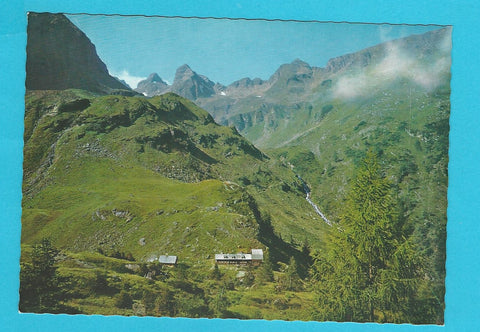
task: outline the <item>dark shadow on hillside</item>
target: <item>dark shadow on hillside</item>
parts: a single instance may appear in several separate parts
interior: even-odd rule
[[[274,232],[269,215],[262,215],[254,199],[250,197],[248,201],[249,206],[253,213],[259,225],[258,240],[269,248],[270,259],[275,265],[278,261],[288,265],[290,262],[290,258],[293,257],[298,265],[298,274],[302,279],[306,277],[308,273],[308,268],[310,260],[310,256],[295,248],[290,244],[286,242]]]

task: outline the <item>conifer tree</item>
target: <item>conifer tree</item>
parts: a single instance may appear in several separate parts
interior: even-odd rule
[[[261,283],[266,282],[270,282],[274,280],[273,268],[273,264],[270,258],[270,255],[268,250],[264,252],[264,257],[262,265],[257,269],[257,280]]]
[[[289,264],[285,272],[286,289],[291,290],[296,290],[300,288],[301,284],[301,283],[298,271],[298,265],[294,257],[292,256],[289,261]]]
[[[311,275],[316,287],[317,307],[313,315],[313,319],[348,321],[377,321],[381,316],[383,320],[396,322],[399,316],[407,320],[412,313],[416,286],[420,278],[420,266],[418,256],[413,246],[408,240],[408,234],[402,234],[398,232],[399,225],[394,200],[391,194],[389,180],[382,174],[374,152],[368,151],[357,174],[344,206],[345,210],[325,252],[315,252],[314,257],[314,264],[311,270]]]
[[[211,309],[214,313],[215,317],[222,318],[226,315],[228,306],[230,305],[230,303],[226,295],[226,291],[224,287],[220,288],[218,292],[211,302],[210,305]]]
[[[21,266],[20,281],[20,311],[47,312],[55,312],[58,301],[58,296],[60,291],[58,284],[57,268],[55,265],[55,258],[58,253],[57,249],[53,247],[49,239],[45,238],[38,244],[34,245],[29,261],[22,262]]]
[[[211,277],[215,280],[220,280],[222,276],[222,273],[220,271],[217,263],[215,263],[213,271],[211,273]]]

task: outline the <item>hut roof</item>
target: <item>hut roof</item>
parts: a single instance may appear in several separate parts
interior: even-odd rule
[[[176,264],[177,260],[177,256],[172,256],[160,255],[158,260],[159,260],[160,263],[165,264]]]
[[[263,250],[261,249],[252,249],[251,252],[252,252],[251,256],[252,254],[252,259],[255,260],[263,260]]]
[[[252,260],[252,255],[250,254],[236,253],[238,254],[215,254],[215,260],[234,260],[243,261]]]

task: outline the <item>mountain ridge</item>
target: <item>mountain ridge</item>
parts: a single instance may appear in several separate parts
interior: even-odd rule
[[[26,90],[50,90],[83,89],[98,93],[120,93],[131,95],[136,94],[129,87],[109,74],[106,66],[98,56],[95,47],[84,33],[73,24],[62,14],[38,13],[28,12],[27,39],[26,84]]]
[[[185,89],[180,88],[182,80],[176,77],[177,84],[175,88],[171,87],[159,93],[160,94],[169,91],[174,92],[184,97],[201,103],[206,99],[217,96],[220,97],[230,96],[237,97],[244,97],[248,95],[253,95],[258,92],[264,92],[272,87],[282,76],[288,80],[299,80],[308,85],[313,81],[308,82],[308,79],[323,78],[328,80],[328,76],[347,70],[353,70],[368,66],[371,63],[379,60],[385,56],[390,46],[399,47],[404,47],[409,44],[414,44],[412,48],[417,50],[415,52],[420,53],[432,47],[437,47],[440,41],[449,30],[449,26],[421,34],[416,34],[371,46],[358,51],[342,55],[329,59],[324,67],[320,67],[312,66],[306,62],[298,58],[289,63],[282,64],[266,81],[259,78],[252,79],[248,77],[241,78],[233,82],[226,86],[220,83],[215,83],[224,88],[213,90],[208,89],[208,93],[201,95],[188,94]],[[187,67],[192,75],[197,75],[204,78],[208,82],[212,82],[205,76],[199,75],[187,65],[183,65],[176,70],[183,71],[183,67]],[[136,91],[143,92],[144,88],[137,87]],[[259,89],[253,89],[253,87],[263,86]],[[155,94],[146,94],[152,96]]]

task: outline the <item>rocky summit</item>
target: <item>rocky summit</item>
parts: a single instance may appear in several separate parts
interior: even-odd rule
[[[198,74],[194,71],[186,64],[185,64],[177,68],[173,84],[170,86],[166,83],[155,73],[151,74],[147,79],[139,82],[136,91],[149,97],[163,94],[169,92],[173,92],[181,96],[191,100],[195,100],[199,98],[204,98],[209,97],[223,90],[221,86],[214,83],[205,76]]]
[[[198,74],[192,70],[189,66],[185,64],[177,69],[174,81],[171,88],[171,91],[191,100],[203,97],[209,97],[215,93],[213,88],[215,84],[206,77]]]
[[[106,66],[97,55],[95,47],[86,35],[75,26],[62,14],[36,13],[28,13],[27,42],[26,83],[26,90],[60,90],[72,88],[83,89],[99,93],[117,93],[132,94],[131,89],[109,74]]]
[[[162,94],[166,92],[168,88],[168,84],[159,77],[157,73],[153,73],[148,76],[148,78],[139,82],[135,91],[143,94],[144,95],[149,97]]]

